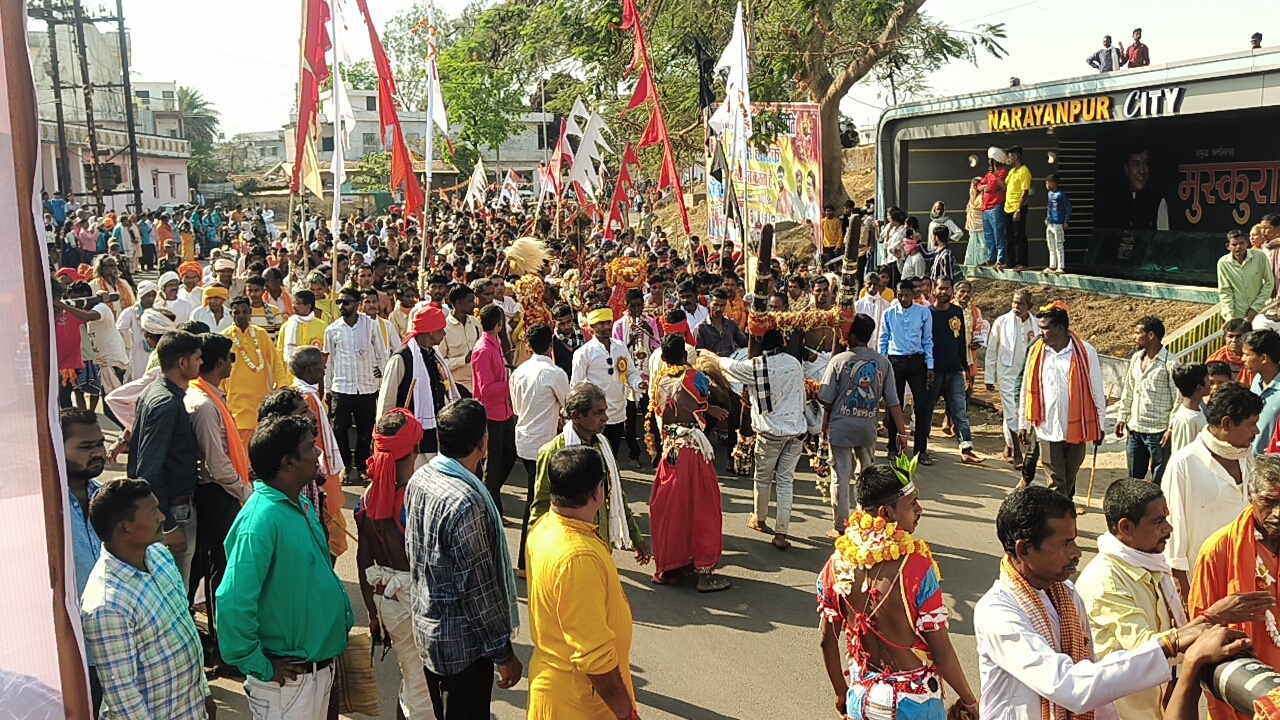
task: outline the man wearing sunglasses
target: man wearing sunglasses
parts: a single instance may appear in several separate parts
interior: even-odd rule
[[[344,484],[355,484],[370,454],[373,428],[376,420],[376,405],[382,371],[388,360],[388,353],[378,336],[379,332],[369,317],[359,312],[360,292],[351,288],[343,288],[338,295],[340,317],[325,330],[323,350],[327,357],[325,380],[326,395],[330,397],[334,417],[333,428],[345,466]],[[349,429],[354,424],[357,430],[355,451],[350,447]]]
[[[607,423],[603,433],[615,453],[623,437],[626,417],[628,388],[636,394],[640,394],[640,374],[628,349],[623,343],[612,341],[613,311],[606,307],[600,307],[587,313],[587,322],[593,333],[593,338],[574,352],[570,382],[570,388],[584,382],[589,382],[601,388],[604,392],[607,403]]]

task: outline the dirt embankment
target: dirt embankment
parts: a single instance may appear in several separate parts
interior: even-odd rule
[[[1126,358],[1136,350],[1133,341],[1134,321],[1148,315],[1160,318],[1170,334],[1206,310],[1208,306],[1195,303],[1111,296],[1071,289],[983,279],[973,279],[974,300],[988,321],[1009,311],[1013,292],[1021,287],[1031,289],[1034,308],[1061,298],[1070,308],[1071,327],[1080,337],[1094,345],[1100,354]]]

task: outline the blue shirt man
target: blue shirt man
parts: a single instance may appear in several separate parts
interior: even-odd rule
[[[91,573],[101,553],[102,543],[89,521],[87,504],[83,506],[72,494],[69,498],[71,513],[71,525],[78,597],[82,595]],[[90,479],[87,483],[87,494],[90,502],[100,487],[99,483]]]
[[[927,306],[914,304],[915,291],[912,283],[901,283],[895,303],[884,312],[879,340],[879,353],[888,356],[905,356],[923,354],[925,358],[926,368],[930,370],[934,368],[932,325],[932,314]]]
[[[69,505],[69,524],[71,529],[77,598],[82,596],[90,575],[100,556],[103,544],[91,523],[88,515],[89,505],[101,485],[96,481],[105,468],[106,456],[104,437],[95,412],[73,408],[61,410],[60,419],[64,449],[64,466],[66,474]]]

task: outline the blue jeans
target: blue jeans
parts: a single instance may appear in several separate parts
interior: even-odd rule
[[[1136,479],[1145,479],[1149,468],[1152,474],[1152,481],[1158,485],[1161,481],[1168,458],[1167,450],[1160,444],[1164,433],[1141,433],[1128,431],[1126,450],[1129,477]]]
[[[988,262],[1004,264],[1007,260],[1005,246],[1005,215],[1002,206],[997,206],[983,212],[983,228],[988,254]]]
[[[946,411],[951,418],[955,427],[961,450],[968,450],[973,448],[971,432],[967,411],[967,403],[965,389],[965,373],[961,371],[935,371],[934,383],[929,389],[929,418],[940,397],[946,401]]]

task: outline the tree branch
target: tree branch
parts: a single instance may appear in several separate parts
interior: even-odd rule
[[[870,44],[858,59],[845,66],[826,90],[822,102],[837,101],[849,92],[855,83],[869,73],[876,63],[889,54],[900,37],[903,29],[918,13],[925,0],[904,0],[903,4],[895,11],[877,39]]]

